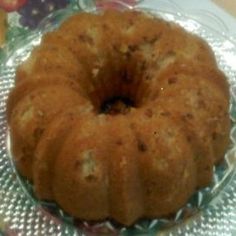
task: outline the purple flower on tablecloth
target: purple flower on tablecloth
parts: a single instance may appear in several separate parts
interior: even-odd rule
[[[70,1],[68,0],[28,0],[27,4],[18,10],[20,17],[19,21],[21,25],[28,27],[32,29],[38,26],[39,22],[46,16],[52,12],[56,10],[64,8],[68,5]]]

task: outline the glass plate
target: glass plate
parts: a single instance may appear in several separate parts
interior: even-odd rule
[[[24,179],[19,176],[14,168],[9,150],[8,133],[5,114],[6,102],[9,91],[14,85],[15,69],[23,60],[25,60],[33,48],[40,43],[41,36],[46,32],[55,28],[66,18],[76,11],[72,9],[61,10],[47,17],[40,25],[39,29],[35,31],[13,49],[4,63],[0,67],[0,226],[6,234],[23,235],[81,235],[85,236],[102,235],[157,235],[158,232],[161,235],[234,235],[236,227],[236,160],[235,156],[236,128],[232,125],[231,136],[232,144],[225,156],[224,160],[219,166],[215,167],[213,180],[210,186],[195,193],[186,205],[174,215],[170,218],[166,218],[150,220],[141,220],[131,227],[126,228],[109,221],[98,223],[93,223],[77,221],[67,215],[53,203],[40,202],[34,196],[31,185]],[[211,28],[191,18],[180,11],[176,13],[174,11],[145,9],[143,7],[141,10],[158,16],[170,21],[173,21],[181,25],[189,31],[198,34],[208,41],[215,53],[219,66],[225,73],[228,76],[231,89],[231,102],[230,113],[233,123],[236,119],[236,71],[235,67],[236,57],[236,47],[228,38]],[[127,8],[127,5],[121,3],[121,7]],[[132,8],[139,9],[138,6]]]

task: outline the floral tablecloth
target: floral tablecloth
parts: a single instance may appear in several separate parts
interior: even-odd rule
[[[43,18],[53,12],[60,9],[70,7],[70,8],[79,9],[93,4],[98,7],[102,4],[109,4],[107,0],[57,0],[0,0],[0,63],[2,58],[6,56],[6,52],[14,46],[18,40],[24,39],[31,31],[35,29]],[[133,0],[122,0],[129,4],[134,4],[141,1]]]

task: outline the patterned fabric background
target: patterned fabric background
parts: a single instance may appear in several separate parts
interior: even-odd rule
[[[6,55],[8,48],[11,49],[15,45],[18,40],[21,40],[28,35],[29,32],[35,29],[44,17],[57,10],[69,7],[76,9],[78,9],[82,6],[85,7],[86,5],[91,6],[93,3],[97,7],[106,4],[109,8],[109,0],[59,0],[0,0],[0,61]],[[134,4],[141,1],[133,0],[123,0],[123,2],[130,4]]]

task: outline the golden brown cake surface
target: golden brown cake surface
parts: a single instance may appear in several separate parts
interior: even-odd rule
[[[17,168],[20,174],[32,181],[38,199],[55,201],[68,213],[76,218],[88,220],[102,220],[111,218],[125,225],[130,225],[139,219],[145,217],[152,218],[166,216],[180,209],[197,189],[207,186],[211,182],[214,166],[222,159],[229,143],[230,120],[228,115],[229,101],[229,86],[223,73],[219,70],[213,53],[207,43],[195,35],[189,33],[177,25],[140,12],[108,10],[100,14],[79,13],[69,18],[57,29],[44,35],[40,45],[35,48],[29,58],[17,68],[15,88],[11,92],[8,100],[7,111],[13,157]]]

